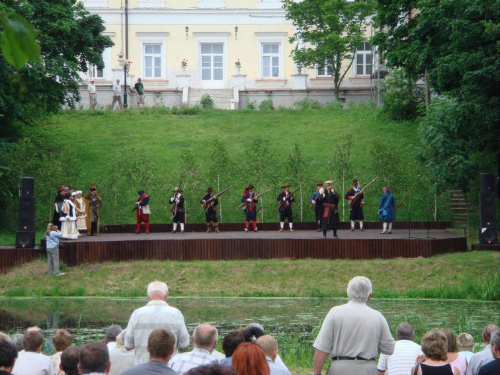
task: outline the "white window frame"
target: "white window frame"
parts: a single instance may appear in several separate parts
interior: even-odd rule
[[[140,77],[145,81],[166,80],[167,75],[166,60],[166,46],[167,48],[166,37],[170,34],[167,32],[138,32],[135,34],[139,36],[139,42],[140,58],[139,67]],[[150,44],[161,44],[161,73],[160,77],[146,77],[145,52],[145,45]]]
[[[255,34],[257,37],[258,42],[259,58],[259,80],[284,80],[284,48],[286,32],[256,32]],[[264,55],[263,50],[263,44],[279,44],[279,77],[263,77],[263,59]]]
[[[228,39],[231,34],[230,32],[195,32],[193,33],[196,38],[198,67],[197,68],[199,76],[198,77],[201,88],[209,88],[213,89],[222,88],[227,88],[228,84]],[[222,56],[223,68],[223,76],[222,80],[218,80],[202,81],[202,63],[201,44],[223,44],[223,52]]]
[[[225,0],[198,0],[198,8],[225,8]]]
[[[374,57],[372,46],[368,41],[364,41],[360,43],[366,44],[365,43],[369,45],[371,49],[367,50],[359,51],[358,50],[356,46],[356,51],[355,58],[353,63],[354,67],[353,71],[354,75],[354,77],[368,77],[373,73],[366,73],[366,69],[368,65],[366,61],[366,57],[367,55],[371,55],[372,59],[372,61],[369,65],[373,72],[373,55]],[[362,55],[363,57],[363,74],[358,74],[358,55]]]
[[[333,75],[333,60],[331,64],[328,64],[328,59],[326,59],[323,66],[324,71],[328,74],[320,74],[320,66],[316,67],[316,76],[319,77],[332,77]],[[331,65],[331,72],[328,66]]]
[[[166,6],[166,1],[164,0],[139,0],[137,6],[138,4],[138,8],[165,8]]]

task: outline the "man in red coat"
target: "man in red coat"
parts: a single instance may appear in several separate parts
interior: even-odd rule
[[[144,222],[146,227],[146,234],[149,234],[149,216],[150,212],[149,205],[149,196],[142,190],[138,191],[139,199],[135,202],[136,208],[135,206],[137,217],[137,225],[135,233],[140,235],[141,229],[141,223]]]

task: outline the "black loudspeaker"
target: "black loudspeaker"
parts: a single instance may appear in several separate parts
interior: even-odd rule
[[[16,248],[34,248],[35,246],[35,232],[33,231],[27,232],[21,231],[17,231],[16,234]]]
[[[496,198],[495,194],[492,190],[491,192],[480,192],[480,225],[482,228],[489,227],[496,227],[496,212],[495,208]]]
[[[34,178],[32,177],[23,177],[22,182],[22,189],[21,196],[34,196]]]
[[[479,243],[482,244],[498,244],[498,228],[494,227],[496,228],[479,228]]]

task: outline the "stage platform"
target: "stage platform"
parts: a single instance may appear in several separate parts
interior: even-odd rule
[[[151,234],[134,234],[135,226],[131,224],[109,226],[105,228],[105,232],[96,236],[82,236],[78,240],[62,241],[64,246],[60,251],[60,259],[70,266],[93,262],[140,260],[172,260],[177,261],[210,260],[286,259],[387,259],[401,257],[429,257],[442,253],[467,251],[466,238],[452,233],[444,229],[445,222],[411,223],[411,229],[405,228],[404,222],[397,222],[391,234],[380,234],[380,223],[366,223],[364,231],[357,230],[353,232],[346,228],[344,222],[338,232],[339,239],[334,239],[330,230],[324,239],[322,232],[317,232],[315,223],[296,223],[294,232],[290,232],[286,223],[284,232],[278,232],[279,223],[259,224],[259,232],[244,232],[242,223],[221,224],[221,233],[207,233],[200,231],[206,229],[204,224],[187,224],[185,233],[171,233],[171,224],[151,224]],[[1,247],[0,252],[0,271],[4,272],[13,266],[35,258],[45,251],[40,247],[33,249],[20,249]]]

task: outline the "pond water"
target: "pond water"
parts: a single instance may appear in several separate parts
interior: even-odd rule
[[[190,332],[199,322],[208,322],[218,327],[221,336],[231,330],[256,321],[273,331],[279,326],[279,331],[294,332],[309,336],[314,327],[319,325],[331,307],[346,303],[346,299],[318,298],[178,298],[170,297],[167,302],[183,311]],[[21,332],[27,327],[37,325],[49,334],[59,328],[67,328],[82,341],[102,339],[107,327],[113,324],[120,324],[124,329],[133,310],[146,304],[146,299],[66,298],[14,298],[0,300],[0,330],[8,333]],[[450,327],[459,332],[469,332],[479,341],[482,327],[491,323],[500,324],[500,302],[491,302],[452,300],[420,300],[374,299],[369,302],[369,306],[382,312],[390,324],[393,334],[399,322],[408,321],[416,328],[417,336],[430,328],[443,327]]]

